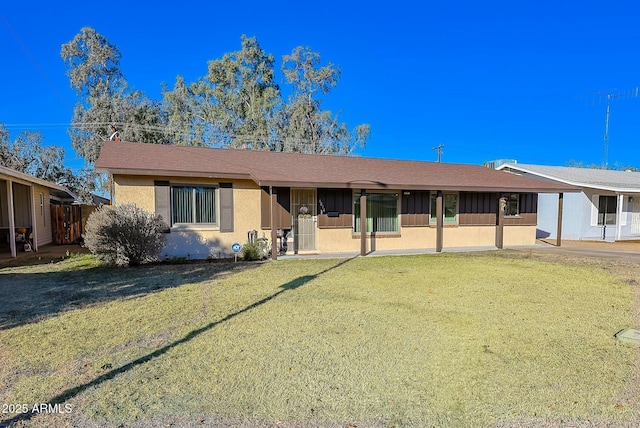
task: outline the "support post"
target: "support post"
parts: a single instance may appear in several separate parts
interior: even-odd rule
[[[562,233],[563,211],[563,193],[561,192],[559,193],[558,206],[558,216],[556,244],[556,246],[560,247],[562,242]]]
[[[624,194],[619,194],[617,195],[616,218],[616,231],[615,240],[618,241],[621,239],[621,228],[623,221],[622,222]]]
[[[109,204],[113,206],[114,202],[113,193],[114,195],[114,183],[113,174],[109,173]]]
[[[34,185],[31,185],[30,188],[31,212],[31,229],[30,233],[33,237],[30,243],[31,245],[31,251],[37,251],[38,247],[37,246],[37,225],[36,208],[36,204],[40,202],[36,200],[36,194]],[[29,234],[25,237],[28,238]]]
[[[275,211],[276,213],[277,199],[277,194],[275,189],[270,185],[271,210],[270,209],[271,244],[271,260],[277,260],[278,256],[277,233]]]
[[[504,215],[506,208],[507,200],[498,193],[498,208],[497,217],[496,240],[496,247],[499,249],[503,249],[504,245]]]
[[[442,251],[443,247],[443,192],[438,189],[436,196],[436,252],[439,253]]]
[[[17,257],[16,247],[15,230],[15,218],[14,205],[13,182],[7,178],[6,182],[7,192],[8,205],[7,203],[9,226],[9,239],[11,255],[13,258]]]
[[[360,235],[361,245],[360,256],[366,256],[367,252],[367,241],[366,237],[367,231],[366,232],[367,226],[367,197],[366,190],[362,188],[360,195]]]

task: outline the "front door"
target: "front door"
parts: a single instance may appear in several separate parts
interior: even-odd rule
[[[312,251],[316,250],[317,198],[315,189],[292,189],[291,211],[293,219],[294,237],[294,249],[297,254],[300,251]]]

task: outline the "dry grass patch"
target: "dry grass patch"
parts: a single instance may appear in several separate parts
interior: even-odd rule
[[[602,269],[526,259],[456,254],[326,260],[284,261],[269,263],[222,278],[213,276],[130,299],[118,299],[57,315],[43,321],[0,331],[0,353],[8,361],[0,370],[0,403],[64,402],[74,405],[73,414],[36,416],[28,423],[145,426],[174,423],[182,425],[344,425],[350,421],[363,426],[480,426],[515,423],[523,419],[608,421],[617,424],[637,422],[635,410],[625,398],[636,360],[635,348],[615,342],[612,336],[618,330],[631,324],[631,286]],[[170,275],[181,275],[178,271],[164,273],[166,282],[177,283]],[[121,271],[104,270],[105,279]]]

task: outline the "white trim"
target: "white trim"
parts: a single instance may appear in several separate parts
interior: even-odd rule
[[[621,234],[622,213],[623,194],[619,194],[617,195],[616,224],[616,231],[615,240],[620,240]]]
[[[12,180],[8,179],[6,181],[7,193],[8,205],[7,203],[9,226],[9,236],[11,255],[13,258],[17,257],[16,247],[15,226],[14,202],[14,198]]]

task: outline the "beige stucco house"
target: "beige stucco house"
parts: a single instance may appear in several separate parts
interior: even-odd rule
[[[535,244],[538,192],[562,193],[575,190],[572,186],[560,183],[548,183],[480,166],[382,159],[160,145],[107,141],[94,167],[112,175],[114,204],[135,203],[146,210],[160,214],[165,221],[168,241],[163,257],[186,256],[193,258],[221,257],[231,255],[233,243],[244,244],[252,230],[271,239],[274,249],[279,236],[286,236],[289,253],[359,252],[364,255],[377,250],[443,249],[448,247],[513,246]]]
[[[53,224],[51,212],[51,205],[56,203],[71,202],[76,199],[75,194],[65,187],[14,170],[0,165],[0,253],[10,253],[12,257],[16,257],[18,250],[24,250],[24,244],[29,243],[28,249],[38,250],[39,246],[53,242]]]

